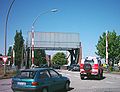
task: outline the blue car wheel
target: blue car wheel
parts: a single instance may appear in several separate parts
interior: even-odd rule
[[[67,81],[65,85],[65,90],[68,91],[70,87],[69,88],[70,83]]]
[[[48,92],[48,89],[47,88],[43,88],[42,91],[43,92]]]

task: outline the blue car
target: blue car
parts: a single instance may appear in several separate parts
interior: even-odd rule
[[[65,89],[63,90],[67,90],[69,89],[70,81],[67,77],[63,77],[63,76],[53,69],[47,68],[36,68],[34,69],[29,69],[21,70],[16,76],[12,78],[12,84],[11,89],[12,87],[13,92],[54,92],[58,90]]]

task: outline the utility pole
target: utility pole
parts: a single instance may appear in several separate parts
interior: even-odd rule
[[[108,68],[108,31],[106,29],[106,64]]]
[[[14,48],[12,48],[13,60],[13,62],[12,67],[15,68],[15,53]]]

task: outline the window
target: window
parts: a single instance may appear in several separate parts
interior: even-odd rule
[[[101,61],[99,59],[98,61],[99,65],[101,65]]]
[[[94,64],[94,60],[93,59],[91,60],[85,60],[85,64],[86,63],[93,65]]]
[[[36,72],[34,71],[20,71],[22,72],[18,73],[16,77],[23,78],[28,78],[33,79],[35,75]]]
[[[51,77],[59,77],[59,74],[56,72],[52,70],[50,70]]]
[[[43,70],[45,71],[41,71],[40,74],[40,79],[43,79],[51,77],[50,76],[47,70]]]

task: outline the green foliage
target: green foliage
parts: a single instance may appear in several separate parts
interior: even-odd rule
[[[109,72],[112,72],[113,71],[113,67],[111,66],[108,67]]]
[[[8,62],[9,60],[11,65],[12,63],[12,47],[11,45],[8,50],[7,56],[11,56],[11,58],[8,59]]]
[[[113,63],[118,63],[118,62],[120,59],[120,34],[118,37],[115,31],[111,32],[108,32],[108,55],[109,65],[111,61],[112,62],[112,66],[115,64]],[[102,35],[102,37],[101,35],[96,46],[97,50],[96,54],[102,58],[105,58],[106,56],[106,34],[105,31]]]
[[[11,56],[12,54],[12,46],[10,46],[8,50],[8,52],[7,56]]]
[[[23,57],[24,44],[24,40],[22,34],[22,33],[21,29],[19,33],[16,29],[16,34],[14,38],[15,43],[14,43],[15,57],[15,65],[19,66],[17,67],[20,68]]]
[[[45,50],[37,49],[34,50],[35,55],[34,60],[34,64],[38,66],[41,64],[46,64],[47,63],[46,58]]]
[[[61,53],[59,52],[55,54],[52,59],[53,64],[55,64],[62,65],[67,64],[66,56],[63,52]]]

